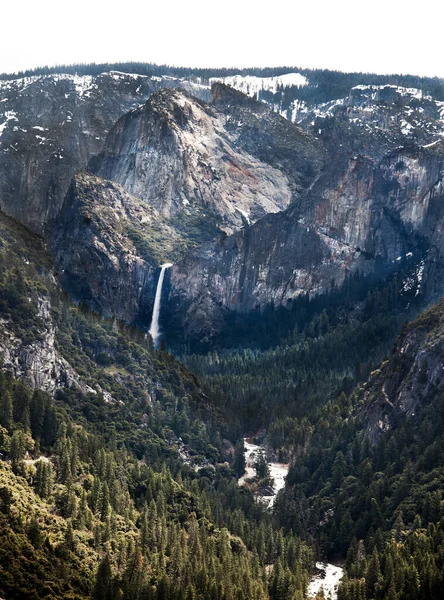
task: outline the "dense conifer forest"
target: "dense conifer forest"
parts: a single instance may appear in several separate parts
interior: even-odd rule
[[[296,532],[315,531],[319,523],[323,523],[319,543],[330,557],[346,556],[347,575],[339,588],[340,600],[369,599],[439,599],[443,584],[443,556],[444,514],[442,494],[443,484],[443,394],[432,388],[426,402],[409,418],[403,417],[394,429],[371,444],[365,433],[365,418],[362,389],[358,387],[350,395],[342,394],[340,398],[329,402],[322,408],[308,452],[297,460],[288,477],[288,487],[278,500],[276,511],[284,528]],[[442,321],[443,302],[422,316],[414,327],[425,327],[430,336],[436,335],[436,323]]]
[[[82,389],[60,388],[54,396],[30,388],[7,372],[0,372],[0,529],[0,594],[9,599],[37,598],[152,599],[303,598],[313,563],[313,547],[291,533],[273,527],[273,515],[255,502],[251,491],[237,487],[235,459],[216,408],[200,390],[196,379],[167,352],[155,349],[140,331],[71,304],[54,286],[49,261],[41,239],[5,216],[1,217],[0,303],[9,329],[32,345],[45,337],[45,323],[38,311],[43,298],[51,298],[52,317],[57,325],[57,349],[89,386]],[[147,396],[147,381],[155,382],[156,395]],[[97,383],[103,391],[97,394]]]
[[[199,375],[206,393],[222,408],[225,421],[232,425],[234,436],[246,432],[253,435],[263,428],[267,429],[268,441],[274,451],[284,451],[286,446],[305,447],[318,417],[317,410],[329,400],[351,392],[358,383],[365,380],[373,369],[389,354],[403,324],[415,316],[423,304],[423,298],[417,291],[416,277],[417,261],[407,259],[400,262],[391,273],[367,276],[357,273],[348,277],[339,289],[332,288],[328,293],[311,298],[307,295],[288,303],[288,307],[276,309],[272,306],[243,315],[229,313],[226,318],[227,323],[223,333],[215,342],[215,349],[206,353],[193,353],[189,347],[178,347],[176,351],[183,354],[181,358],[191,371]],[[406,287],[402,283],[403,279],[415,282]]]
[[[0,591],[6,598],[29,598],[296,599],[304,599],[316,556],[346,562],[346,574],[339,590],[339,599],[435,599],[443,583],[442,544],[443,532],[441,395],[432,395],[414,420],[406,419],[372,446],[362,433],[365,426],[361,391],[371,371],[387,356],[405,321],[414,317],[424,304],[416,283],[417,261],[404,260],[390,273],[367,278],[357,273],[322,297],[302,298],[277,312],[271,307],[237,322],[236,335],[208,354],[182,354],[187,367],[201,379],[202,384],[163,348],[156,351],[140,331],[75,305],[53,285],[50,262],[40,238],[2,216],[0,303],[10,331],[32,344],[44,339],[46,326],[40,310],[43,298],[49,298],[59,352],[91,388],[60,388],[54,396],[30,388],[7,372],[0,372],[0,526],[1,530]],[[278,496],[273,512],[256,502],[251,491],[236,484],[245,467],[242,435],[258,435],[268,448],[269,457],[292,462],[285,491]],[[268,478],[265,455],[257,464],[258,478]],[[157,384],[154,398],[146,395],[146,375]],[[249,339],[249,349],[240,347],[242,339]]]
[[[229,465],[195,471],[175,460],[151,460],[150,432],[140,437],[138,449],[145,460],[141,460],[119,439],[121,426],[128,432],[136,427],[114,415],[115,430],[111,434],[103,424],[108,418],[106,404],[96,405],[96,418],[73,420],[67,399],[59,396],[54,403],[46,393],[31,390],[7,374],[0,374],[0,449],[2,453],[0,497],[0,525],[2,541],[0,549],[0,591],[8,598],[198,598],[301,598],[307,584],[312,552],[308,546],[292,534],[272,528],[270,515],[254,502],[251,494],[239,489],[229,475]],[[276,563],[276,572],[268,578],[265,566]]]

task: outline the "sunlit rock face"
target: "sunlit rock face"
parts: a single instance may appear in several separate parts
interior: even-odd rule
[[[48,221],[56,218],[61,207],[72,177],[77,168],[85,168],[91,156],[100,151],[109,130],[119,117],[144,102],[156,90],[166,87],[181,87],[203,98],[210,96],[207,88],[188,82],[171,78],[148,77],[111,71],[94,77],[58,74],[31,77],[0,82],[0,209],[39,232],[43,232]]]
[[[212,104],[204,103],[179,90],[163,90],[152,95],[145,105],[127,113],[110,131],[102,152],[90,162],[90,169],[97,174],[79,173],[74,178],[53,231],[51,245],[63,284],[77,300],[85,301],[94,308],[130,321],[145,322],[153,303],[152,297],[156,267],[166,262],[178,262],[206,241],[220,238],[232,241],[230,234],[249,227],[268,214],[277,214],[292,204],[316,180],[325,159],[324,151],[314,138],[275,114],[265,105],[255,102],[229,110],[222,92],[230,98],[233,91],[222,86]],[[234,99],[241,105],[245,97],[240,95]],[[230,123],[234,118],[237,124],[232,132]]]
[[[382,265],[389,267],[402,257],[412,254],[418,259],[427,251],[422,288],[428,294],[438,294],[442,292],[443,216],[443,144],[438,142],[426,147],[410,145],[391,150],[379,158],[347,153],[345,148],[331,157],[320,175],[306,193],[300,195],[293,205],[280,214],[266,217],[255,225],[239,232],[230,238],[199,248],[172,269],[170,303],[176,319],[185,314],[183,326],[190,336],[212,337],[226,310],[245,312],[272,302],[276,305],[285,305],[288,300],[306,292],[311,294],[327,291],[333,280],[339,286],[348,273],[357,270],[369,272]]]
[[[299,178],[299,187],[307,186],[313,180],[321,161],[320,152],[315,141],[278,116],[280,128],[292,139],[288,149],[277,138],[278,126],[267,132],[268,121],[276,118],[267,107],[255,102],[248,110],[241,113],[228,109],[223,102],[202,103],[178,90],[164,90],[152,96],[146,104],[122,117],[111,131],[99,156],[91,162],[91,168],[99,176],[119,183],[130,193],[156,208],[164,216],[180,224],[179,220],[204,219],[227,234],[255,222],[267,214],[279,212],[289,206],[296,189],[295,181]],[[294,171],[283,169],[272,148],[293,152]],[[262,150],[267,133],[270,140],[267,145],[268,154]],[[303,147],[308,158],[297,153]],[[305,175],[302,171],[310,169],[313,173]]]

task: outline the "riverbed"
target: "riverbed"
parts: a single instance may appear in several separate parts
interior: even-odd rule
[[[261,502],[265,503],[269,508],[273,506],[277,493],[285,486],[285,479],[288,473],[289,465],[280,463],[269,463],[270,476],[273,480],[273,495],[259,497]],[[239,478],[238,483],[240,486],[244,486],[248,481],[256,476],[256,471],[254,464],[260,451],[265,451],[264,447],[259,445],[253,444],[248,438],[244,438],[244,443],[246,466],[245,473]]]
[[[320,573],[313,578],[308,587],[308,597],[313,598],[323,588],[325,597],[333,600],[337,600],[337,591],[339,583],[343,576],[343,568],[329,563],[325,563],[317,562],[316,566]],[[285,486],[285,479],[288,473],[289,465],[280,463],[269,463],[270,476],[273,480],[273,495],[267,496],[259,496],[259,500],[271,508],[273,505],[278,492]],[[244,438],[244,443],[246,466],[245,473],[238,479],[238,485],[243,486],[247,485],[249,479],[253,479],[256,475],[256,470],[254,466],[259,452],[265,450],[264,446],[253,444],[248,438]]]
[[[338,585],[343,576],[343,568],[329,563],[323,563],[319,562],[315,565],[321,572],[312,579],[308,587],[308,597],[311,598],[315,597],[322,587],[324,591],[325,599],[331,597],[331,600],[337,600],[338,595],[337,592]]]

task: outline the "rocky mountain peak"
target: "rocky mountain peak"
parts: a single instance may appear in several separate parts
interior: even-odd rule
[[[132,111],[120,119],[110,132],[102,151],[89,165],[98,176],[119,183],[130,193],[158,209],[165,217],[178,219],[180,214],[187,221],[204,220],[225,232],[230,233],[270,212],[280,211],[290,203],[292,194],[287,176],[278,169],[258,159],[236,144],[236,140],[226,126],[226,115],[213,106],[203,103],[180,90],[162,90],[152,96],[144,106]]]
[[[100,151],[109,130],[119,117],[143,103],[158,89],[180,87],[203,98],[208,98],[209,90],[204,86],[173,78],[153,77],[110,71],[95,76],[68,74],[43,75],[0,81],[0,208],[38,232],[43,232],[51,219],[55,219],[62,205],[72,177],[77,168],[86,168],[89,159]]]

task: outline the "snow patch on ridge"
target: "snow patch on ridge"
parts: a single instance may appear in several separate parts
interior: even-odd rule
[[[415,88],[408,88],[400,86],[389,84],[383,85],[358,85],[353,87],[352,90],[369,91],[374,93],[375,95],[373,99],[376,98],[376,92],[387,89],[391,89],[401,96],[410,96],[413,98],[420,99],[424,98],[433,99],[429,96],[424,96],[422,90]]]
[[[10,121],[18,121],[15,111],[10,110],[12,111],[9,111],[5,112],[4,117],[6,120],[2,123],[0,125],[0,137]]]
[[[258,97],[261,91],[266,91],[276,93],[279,86],[288,87],[294,86],[301,87],[308,85],[308,79],[299,73],[290,73],[288,74],[272,77],[263,77],[238,75],[220,78],[210,78],[210,86],[215,82],[221,82],[242,92],[252,97]]]

